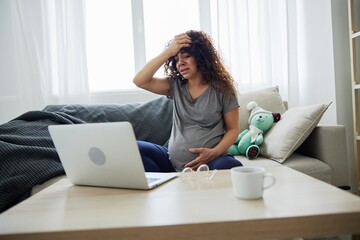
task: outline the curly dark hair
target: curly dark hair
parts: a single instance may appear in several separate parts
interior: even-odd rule
[[[192,41],[190,47],[183,48],[179,51],[184,52],[189,54],[194,57],[197,63],[197,67],[200,72],[202,72],[205,81],[208,83],[218,91],[222,93],[228,97],[232,97],[236,95],[236,84],[232,77],[226,69],[218,52],[215,48],[212,40],[209,35],[202,31],[198,31],[190,30],[185,33],[190,37]],[[177,69],[176,64],[175,55],[166,61],[164,65],[165,70],[165,74],[170,77],[179,78],[185,80]]]

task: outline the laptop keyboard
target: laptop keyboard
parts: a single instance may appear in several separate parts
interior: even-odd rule
[[[148,177],[147,180],[148,183],[151,183],[160,179],[161,178],[156,178]]]

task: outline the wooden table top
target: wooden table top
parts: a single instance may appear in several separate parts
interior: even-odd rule
[[[216,239],[220,238],[235,239],[240,235],[250,239],[281,237],[292,237],[355,233],[360,235],[360,198],[347,192],[286,167],[268,167],[267,170],[275,175],[277,181],[275,185],[269,189],[265,190],[263,198],[258,200],[240,200],[234,197],[231,184],[230,171],[226,170],[218,171],[212,180],[203,180],[185,181],[177,178],[151,190],[136,190],[75,186],[66,179],[61,180],[5,212],[0,215],[0,239],[6,237],[10,239],[37,239],[44,237],[55,239],[67,238],[86,239],[108,238],[121,239]]]

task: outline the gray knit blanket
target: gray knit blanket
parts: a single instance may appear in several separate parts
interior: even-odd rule
[[[170,135],[172,120],[172,101],[163,96],[159,98],[145,103],[86,105],[50,105],[41,111],[33,111],[27,112],[5,124],[0,125],[0,213],[30,196],[31,189],[37,184],[41,184],[54,177],[65,174],[52,140],[48,131],[48,126],[56,124],[79,124],[101,122],[105,122],[128,121],[132,123],[134,130],[137,139],[151,142],[162,145],[166,144]]]

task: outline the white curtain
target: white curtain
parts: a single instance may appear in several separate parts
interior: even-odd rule
[[[89,90],[87,76],[85,45],[85,38],[84,3],[80,0],[15,0],[10,2],[10,7],[12,19],[12,30],[13,28],[18,83],[17,85],[19,94],[21,98],[22,111],[24,111],[43,108],[46,104],[67,103],[85,103],[89,102]]]
[[[239,91],[243,92],[278,85],[283,99],[288,100],[290,104],[300,105],[328,101],[336,102],[332,99],[335,94],[329,96],[328,92],[335,92],[333,57],[328,54],[332,52],[332,31],[331,0],[312,1],[284,0],[210,0],[211,6],[211,34],[216,41],[230,71],[238,83]],[[88,103],[90,98],[87,70],[85,31],[85,0],[8,0],[11,18],[11,28],[13,32],[13,37],[3,36],[9,41],[13,39],[16,70],[16,78],[9,88],[12,92],[10,97],[5,99],[17,99],[20,95],[20,103],[19,111],[14,111],[13,116],[29,110],[40,109],[49,104]],[[327,85],[327,91],[316,92],[316,88]],[[12,111],[12,106],[2,112]]]
[[[213,22],[212,34],[219,45],[220,50],[227,62],[227,66],[238,83],[239,92],[243,92],[278,85],[284,99],[288,98],[288,58],[286,0],[273,0],[269,1],[259,0],[217,0],[215,5],[212,6],[217,9],[215,15],[216,21]]]

